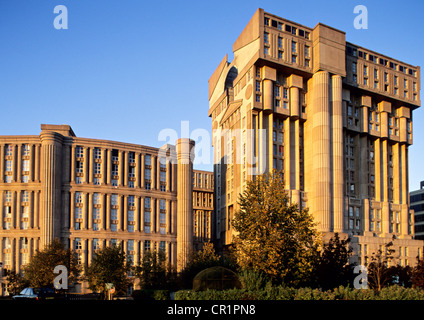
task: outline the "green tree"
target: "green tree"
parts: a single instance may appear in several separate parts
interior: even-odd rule
[[[180,281],[180,286],[184,288],[191,288],[193,284],[193,278],[201,271],[207,268],[215,266],[224,266],[232,269],[230,261],[216,254],[215,250],[212,243],[206,241],[203,245],[202,250],[195,251],[194,250],[190,253],[186,267],[181,271],[179,279]]]
[[[140,287],[143,289],[161,289],[172,288],[175,282],[176,273],[174,269],[167,261],[166,254],[162,251],[147,251],[144,255],[141,265],[135,268],[135,275],[139,278],[140,282]]]
[[[7,290],[10,294],[14,295],[17,294],[23,290],[24,288],[29,286],[29,282],[25,279],[21,273],[16,273],[15,270],[3,270],[5,271],[7,286]]]
[[[415,288],[419,288],[424,289],[424,259],[420,259],[419,261],[418,259],[417,265],[412,269],[411,274],[411,278],[412,286]]]
[[[346,286],[353,281],[353,266],[348,262],[352,254],[352,250],[349,245],[350,241],[350,238],[340,239],[339,233],[335,233],[333,237],[328,242],[323,244],[323,248],[320,255],[315,271],[316,279],[318,286],[325,290],[332,289],[341,286]]]
[[[128,288],[133,281],[128,276],[128,274],[132,269],[130,265],[126,263],[126,256],[122,249],[121,245],[117,246],[105,247],[98,251],[96,253],[90,265],[85,268],[85,274],[84,279],[89,283],[89,289],[97,292],[101,292],[106,295],[107,291],[106,284],[111,282],[114,286],[116,294],[126,294]]]
[[[315,264],[319,254],[319,238],[312,217],[306,209],[300,209],[297,203],[290,204],[290,200],[284,189],[283,175],[280,171],[260,176],[253,181],[249,181],[245,190],[239,197],[240,210],[236,212],[232,224],[237,233],[234,239],[234,245],[237,255],[238,263],[242,269],[252,269],[258,272],[263,272],[275,282],[281,282],[292,285],[300,285],[306,279],[310,279]]]
[[[370,261],[367,267],[368,277],[368,283],[372,289],[376,291],[380,291],[384,286],[391,283],[393,275],[392,271],[390,268],[390,262],[394,259],[393,254],[396,251],[392,248],[394,243],[391,241],[384,245],[384,252],[381,248],[375,252],[373,252],[371,256],[366,258],[370,260]]]
[[[53,287],[53,283],[57,274],[54,273],[54,268],[59,265],[64,265],[68,271],[68,284],[71,285],[78,278],[80,270],[75,253],[70,249],[65,249],[64,245],[56,238],[53,242],[48,245],[41,251],[37,251],[31,260],[23,269],[23,275],[29,286],[36,287]]]

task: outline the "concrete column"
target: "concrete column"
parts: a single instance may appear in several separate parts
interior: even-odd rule
[[[140,175],[140,187],[144,189],[145,185],[145,155],[143,154],[141,154],[141,158]],[[144,207],[141,208],[144,209]]]
[[[0,145],[0,183],[3,183],[4,181],[4,174],[5,168],[4,170],[5,159],[5,155],[4,157],[5,151],[5,145]]]
[[[381,184],[382,186],[381,176],[382,178],[381,169],[381,150],[380,145],[381,147],[380,138],[376,139],[374,143],[375,165],[375,198],[378,202],[382,201]]]
[[[124,152],[124,164],[123,162],[124,168],[124,185],[127,186],[128,186],[129,176],[128,178],[129,172],[129,162],[128,157],[129,159],[129,154],[128,152]]]
[[[105,162],[107,177],[106,181],[109,186],[111,184],[112,170],[112,151],[111,149],[107,149],[107,159]],[[106,165],[107,162],[107,167]]]
[[[329,77],[329,73],[325,71],[319,71],[313,75],[312,114],[312,146],[313,150],[312,161],[313,184],[311,196],[311,211],[319,224],[317,229],[321,232],[331,232],[331,214],[332,198],[330,162],[331,147],[330,142],[330,130]]]
[[[156,178],[158,173],[157,160],[157,156],[152,155],[151,158],[151,190],[153,190],[157,188]]]
[[[122,225],[123,231],[127,231],[128,229],[128,196],[124,196],[123,218]]]
[[[17,160],[16,158],[17,165],[16,180],[17,182],[21,182],[22,180],[22,144],[18,144],[17,147]]]
[[[172,169],[171,163],[172,162],[168,161],[166,163],[166,192],[170,192],[171,190],[171,167]]]
[[[151,233],[156,233],[157,231],[156,225],[157,219],[157,213],[156,215],[157,209],[157,204],[156,206],[157,199],[153,198],[151,198]]]
[[[39,229],[39,225],[40,219],[39,215],[40,207],[40,193],[39,191],[35,191],[34,196],[34,219],[33,224],[34,222],[34,229]]]
[[[118,170],[119,176],[119,184],[118,184],[120,187],[124,185],[125,165],[124,157],[123,152],[124,151],[118,151],[119,167],[119,172]]]
[[[263,102],[264,110],[268,110],[272,111],[273,109],[274,101],[273,82],[273,81],[268,79],[264,79],[263,82]]]
[[[36,182],[40,181],[40,145],[36,145],[35,148],[34,165],[34,179]]]
[[[101,152],[101,182],[102,186],[106,185],[107,183],[107,175],[108,171],[107,166],[107,151],[106,149],[102,149]]]
[[[89,160],[89,183],[93,183],[94,179],[94,148],[90,148],[88,151],[89,157],[88,162]]]
[[[135,188],[140,188],[141,184],[141,179],[140,172],[142,169],[141,167],[140,154],[136,153],[135,156],[135,165],[136,163],[135,170]]]
[[[408,197],[409,197],[407,181],[408,181],[408,170],[407,151],[407,147],[405,144],[401,144],[400,148],[401,156],[401,162],[400,166],[401,170],[401,203],[404,204],[408,204]]]
[[[177,191],[177,195],[178,199],[177,204],[177,210],[178,214],[177,221],[177,257],[178,261],[177,266],[177,270],[180,271],[186,266],[190,252],[193,248],[193,198],[192,200],[193,186],[192,180],[193,170],[194,151],[195,141],[185,138],[181,138],[176,141],[177,157],[178,161],[177,170],[177,178],[178,182]]]
[[[92,230],[93,222],[93,194],[91,193],[90,192],[87,196],[87,201],[88,199],[86,206],[88,206],[88,229],[91,230]]]
[[[290,90],[290,97],[289,95],[290,101],[290,115],[294,117],[299,117],[300,113],[300,107],[299,92],[299,88],[297,87],[291,87]]]
[[[42,146],[41,169],[41,184],[43,199],[41,206],[41,221],[42,225],[41,232],[41,248],[43,248],[47,245],[52,242],[55,237],[59,236],[61,199],[61,180],[62,174],[61,170],[63,137],[61,135],[54,132],[42,132],[40,134]]]
[[[384,202],[388,202],[388,193],[389,189],[388,180],[388,143],[387,139],[383,139],[381,143],[382,147],[381,153],[382,157],[382,176],[383,182],[382,180],[383,189],[383,193],[382,191],[383,196],[383,200]]]
[[[69,225],[70,230],[74,230],[75,228],[75,192],[71,192],[70,197],[70,227]]]
[[[106,230],[110,230],[111,216],[111,198],[110,194],[107,194],[106,197],[106,223],[105,228]]]
[[[170,200],[166,200],[166,234],[170,234],[171,232],[171,225],[172,221],[171,216],[171,202]]]
[[[84,179],[84,183],[89,183],[90,179],[89,178],[89,163],[90,165],[89,156],[89,148],[87,147],[85,147],[83,152],[84,152],[83,175]]]
[[[344,185],[343,176],[343,130],[342,107],[342,78],[338,75],[332,75],[332,114],[331,118],[332,122],[332,158],[333,162],[332,171],[332,178],[333,194],[332,198],[333,204],[333,213],[332,211],[334,227],[334,232],[343,233],[343,189]]]
[[[291,180],[291,128],[291,124],[290,117],[288,117],[283,121],[284,133],[284,177],[285,189],[288,190],[292,189]]]
[[[144,197],[141,197],[140,200],[140,215],[139,226],[139,230],[142,232],[144,232],[144,205],[145,207],[144,201]]]
[[[71,182],[75,182],[76,170],[76,158],[75,151],[76,153],[75,147],[73,144],[71,147]]]
[[[396,204],[400,204],[400,195],[401,191],[400,178],[400,171],[401,171],[399,158],[400,156],[400,145],[399,143],[395,143],[392,148],[393,158],[393,202]]]

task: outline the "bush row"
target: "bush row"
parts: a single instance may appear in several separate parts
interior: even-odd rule
[[[133,291],[132,296],[134,300],[169,300],[170,298],[170,291],[168,290],[155,290],[146,289],[142,290],[137,290]]]
[[[209,290],[196,292],[191,290],[180,290],[175,293],[175,300],[424,300],[424,291],[421,289],[407,288],[397,285],[393,285],[376,292],[370,289],[355,289],[348,287],[339,287],[332,290],[322,291],[318,289],[304,288],[297,289],[283,286],[275,286],[257,290],[236,289],[224,290]]]

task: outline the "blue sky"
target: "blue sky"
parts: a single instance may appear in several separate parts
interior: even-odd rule
[[[346,40],[414,65],[424,66],[423,21],[424,3],[419,1],[253,1],[149,1],[123,0],[119,1],[79,0],[0,0],[0,110],[8,110],[1,119],[0,135],[39,134],[41,123],[70,124],[77,136],[113,140],[160,147],[164,142],[157,140],[161,129],[170,128],[180,132],[181,121],[189,121],[191,130],[201,128],[211,131],[211,122],[208,116],[208,79],[226,53],[232,60],[232,45],[258,7],[282,17],[312,27],[321,22],[346,32]],[[419,189],[419,181],[424,180],[424,168],[421,164],[424,147],[424,111],[418,109],[414,114],[414,145],[410,147],[410,190]],[[356,30],[353,25],[355,6],[362,4],[368,8],[368,30]],[[68,30],[56,30],[52,24],[56,16],[53,12],[56,5],[65,5],[68,10]],[[212,169],[212,165],[198,165],[199,169]]]

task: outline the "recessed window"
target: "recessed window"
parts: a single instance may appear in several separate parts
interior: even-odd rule
[[[264,43],[269,44],[269,33],[265,32],[264,35]]]
[[[291,47],[292,53],[297,53],[297,43],[294,41],[292,41],[292,43]]]

